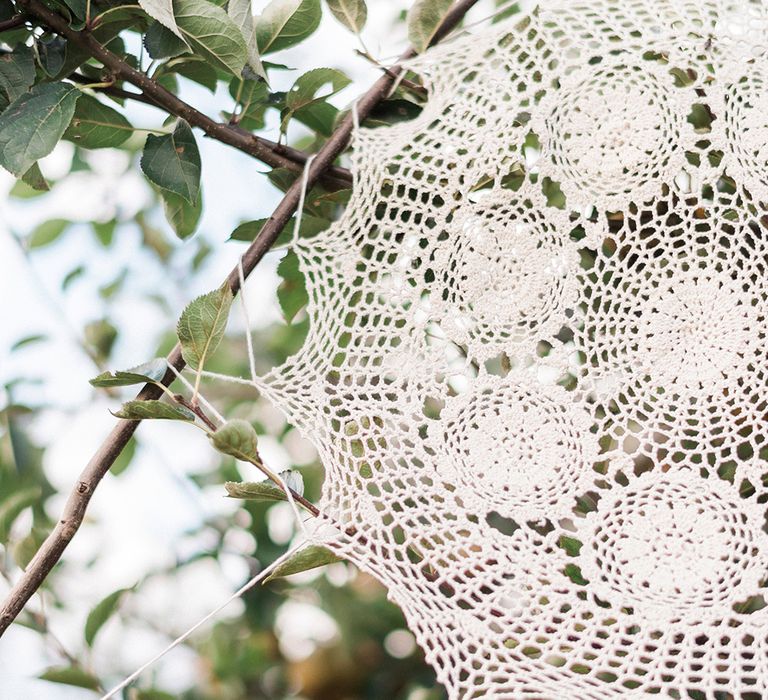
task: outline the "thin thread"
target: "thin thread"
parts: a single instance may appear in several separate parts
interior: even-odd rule
[[[226,420],[222,414],[218,412],[214,406],[198,391],[197,396],[199,400],[207,410],[211,412],[220,423],[226,422]],[[194,392],[194,387],[191,382],[184,377],[182,372],[176,369],[173,365],[169,364],[169,366],[176,376],[184,385],[188,390]]]
[[[315,157],[315,154],[308,156],[302,175],[302,187],[296,212],[296,216],[292,238],[292,245],[296,245],[299,239],[300,231],[300,227],[303,215],[304,205],[308,183],[308,176],[311,164]]]
[[[280,473],[274,473],[280,483],[291,507],[299,527],[307,541],[308,542],[315,542],[316,540],[314,534],[310,533],[298,508],[290,489]]]
[[[100,698],[100,700],[107,700],[136,680],[140,675],[170,651],[182,643],[201,626],[211,619],[233,601],[240,597],[251,588],[264,579],[306,543],[302,542],[294,546],[251,579],[234,593],[224,602],[201,619],[152,658]]]
[[[251,380],[255,382],[256,378],[255,358],[253,349],[252,330],[247,305],[245,298],[245,277],[242,262],[242,257],[238,261],[238,273],[240,285],[240,291],[239,293],[242,311],[246,328],[246,340],[248,357],[251,376]]]
[[[259,383],[252,380],[231,375],[226,375],[219,373],[205,370],[201,373],[203,377],[233,383],[246,385],[255,388],[259,389]]]

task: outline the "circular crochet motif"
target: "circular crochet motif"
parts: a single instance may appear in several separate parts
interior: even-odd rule
[[[531,379],[510,377],[503,380],[495,378],[450,401],[442,413],[439,425],[432,428],[433,440],[442,447],[441,459],[455,472],[462,491],[476,510],[497,511],[502,516],[524,521],[567,516],[575,504],[575,497],[581,487],[589,486],[592,465],[597,453],[594,436],[590,434],[591,418],[581,407],[571,405],[566,391],[558,386],[543,386]]]
[[[541,172],[559,182],[566,196],[573,204],[598,205],[609,210],[618,209],[630,201],[641,203],[659,191],[662,182],[682,168],[684,160],[683,132],[687,129],[685,112],[670,75],[659,70],[649,62],[644,64],[625,60],[615,60],[582,67],[563,79],[563,87],[547,99],[533,124],[534,130],[540,129],[543,149]]]
[[[442,251],[443,287],[437,304],[443,315],[442,325],[447,335],[456,342],[468,344],[473,355],[483,359],[504,350],[511,354],[533,351],[536,341],[553,337],[566,321],[566,310],[573,306],[577,293],[573,272],[578,266],[578,253],[565,234],[567,222],[555,212],[548,218],[542,206],[535,208],[530,201],[482,203],[459,219],[448,241],[449,252]]]
[[[768,276],[768,104],[765,97],[768,69],[768,0],[555,0],[481,30],[475,27],[414,59],[407,68],[422,77],[429,94],[418,117],[387,127],[365,122],[354,143],[354,192],[341,218],[316,237],[300,237],[294,248],[307,284],[309,332],[302,348],[255,384],[315,444],[326,471],[320,508],[329,545],[388,587],[451,699],[724,698],[768,698]]]
[[[768,156],[768,81],[761,65],[752,67],[744,73],[735,73],[734,82],[726,86],[724,92],[725,106],[724,121],[725,138],[729,148],[726,158],[728,171],[741,182],[748,191],[765,203],[766,195],[765,188],[768,187]]]
[[[718,479],[701,479],[692,472],[684,470],[664,474],[648,473],[602,498],[596,511],[588,517],[589,528],[583,531],[587,551],[582,573],[590,581],[589,591],[623,608],[631,608],[648,620],[727,618],[733,613],[732,606],[760,592],[760,583],[768,566],[768,538],[762,530],[762,515],[759,508],[744,504],[732,486]]]

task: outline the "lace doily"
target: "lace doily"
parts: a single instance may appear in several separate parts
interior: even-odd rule
[[[429,84],[429,103],[416,121],[356,133],[355,189],[342,222],[295,246],[308,281],[310,333],[303,349],[259,384],[317,446],[327,472],[321,509],[341,528],[335,546],[388,587],[452,698],[599,698],[653,694],[676,698],[768,698],[768,519],[768,343],[768,8],[763,3],[698,0],[556,2],[430,51],[412,65]]]

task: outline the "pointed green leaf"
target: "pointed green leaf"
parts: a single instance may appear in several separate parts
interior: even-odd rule
[[[285,103],[287,108],[294,112],[313,103],[324,100],[346,87],[351,81],[345,74],[338,70],[327,68],[318,68],[308,71],[299,77],[286,95]],[[320,92],[325,85],[330,87]]]
[[[229,240],[246,241],[250,242],[254,240],[269,219],[260,219],[242,223],[232,233]],[[299,230],[299,236],[313,236],[328,228],[331,222],[323,218],[304,214],[301,219]],[[292,217],[282,230],[275,242],[276,246],[288,243],[292,238],[295,225],[295,217]]]
[[[124,403],[119,411],[113,413],[116,417],[131,420],[160,419],[190,421],[194,421],[195,417],[191,411],[182,406],[167,403],[157,400],[133,400]]]
[[[0,502],[0,542],[7,542],[9,533],[13,524],[18,517],[26,508],[31,506],[38,502],[40,498],[40,488],[33,487],[15,492]]]
[[[189,52],[189,48],[185,42],[170,29],[165,26],[161,23],[156,21],[151,24],[144,35],[144,46],[152,59],[172,58]]]
[[[298,257],[290,250],[279,263],[277,271],[282,280],[277,292],[279,302],[286,322],[290,323],[301,309],[305,307],[308,302],[308,296],[305,285],[304,277],[300,269]]]
[[[259,482],[226,482],[224,486],[229,497],[257,501],[287,501],[288,499],[282,487],[267,479]],[[289,488],[300,495],[303,495],[304,489],[303,479],[300,473],[292,470],[287,470],[279,474]]]
[[[58,142],[72,119],[77,101],[82,93],[75,87],[61,83],[43,83],[35,86],[12,102],[0,116],[0,164],[15,175],[20,176],[25,173],[41,158],[49,154]]]
[[[23,45],[16,48],[11,52],[0,55],[0,111],[4,110],[8,105],[30,89],[34,82],[35,76],[35,69],[32,49]]]
[[[301,549],[276,568],[272,572],[263,582],[265,584],[274,579],[288,576],[306,571],[329,564],[344,561],[325,546],[311,544]]]
[[[193,369],[201,369],[207,359],[217,348],[223,337],[233,296],[229,286],[225,284],[221,288],[201,296],[192,301],[184,310],[177,325],[177,334],[182,347],[182,355],[186,363]]]
[[[100,689],[100,683],[96,678],[84,670],[78,667],[73,666],[71,667],[52,667],[39,676],[40,679],[55,683],[85,688],[96,691]]]
[[[160,382],[166,373],[168,366],[165,358],[156,358],[148,362],[126,370],[119,370],[114,372],[105,372],[90,380],[90,384],[95,387],[114,387],[125,386],[155,382]]]
[[[429,46],[452,4],[453,0],[416,0],[409,11],[407,19],[408,38],[417,53],[421,53]]]
[[[256,37],[259,49],[261,55],[287,48],[301,42],[313,33],[319,25],[322,13],[319,0],[272,0],[256,20]]]
[[[21,177],[21,181],[37,192],[45,192],[50,190],[50,186],[43,175],[39,167],[38,163],[34,163]]]
[[[184,39],[174,17],[174,9],[173,0],[139,0],[139,4],[146,14],[168,29],[180,38]]]
[[[48,339],[48,335],[38,334],[33,335],[25,336],[14,343],[10,348],[11,352],[13,352],[24,347],[44,341]]]
[[[202,213],[203,199],[200,195],[195,204],[190,204],[180,197],[170,192],[162,192],[162,198],[166,219],[180,239],[184,239],[190,236],[196,231]]]
[[[133,131],[132,125],[122,114],[89,95],[82,95],[78,101],[72,121],[64,133],[63,138],[67,139],[84,148],[93,149],[119,146],[129,138]]]
[[[218,82],[218,75],[216,69],[209,63],[202,59],[191,57],[183,57],[175,61],[170,62],[166,69],[175,74],[182,76],[207,88],[210,92],[215,93]]]
[[[142,170],[149,180],[162,189],[175,193],[191,204],[196,202],[199,195],[201,168],[201,163],[198,148],[190,126],[186,121],[179,119],[172,134],[157,136],[152,134],[148,135],[140,163]]]
[[[30,249],[40,248],[48,245],[56,241],[69,226],[71,222],[63,219],[50,219],[37,226],[28,237],[27,244]]]
[[[227,422],[212,434],[210,438],[213,445],[218,451],[244,461],[259,461],[257,433],[251,424],[241,419],[234,419]]]
[[[267,81],[267,75],[260,58],[257,40],[256,39],[256,27],[254,18],[252,12],[251,0],[229,0],[227,7],[227,11],[228,15],[233,22],[241,31],[247,50],[247,64],[254,72],[258,76]]]
[[[182,36],[195,53],[236,76],[240,76],[247,60],[248,53],[245,42],[239,29],[222,8],[207,0],[173,0],[174,15]]]
[[[103,599],[89,612],[84,629],[84,635],[87,646],[91,647],[98,632],[108,620],[116,611],[124,595],[132,589],[120,589],[115,591]]]
[[[367,8],[365,0],[326,0],[328,6],[335,18],[339,21],[353,32],[359,34],[363,29],[367,19]]]

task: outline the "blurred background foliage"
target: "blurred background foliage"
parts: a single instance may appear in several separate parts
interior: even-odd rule
[[[321,147],[349,105],[410,42],[424,43],[451,2],[422,0],[408,17],[406,0],[255,0],[253,8],[235,0],[143,0],[137,5],[107,0],[0,0],[0,163],[7,171],[0,176],[0,304],[0,595],[4,595],[51,528],[79,471],[115,420],[107,413],[132,395],[132,388],[93,389],[87,379],[105,370],[129,367],[167,353],[176,341],[174,322],[190,299],[217,286],[301,170],[301,161],[270,167],[201,133],[141,96],[138,89],[88,55],[87,46],[46,24],[38,9],[51,12],[79,37],[85,34],[232,133],[267,139],[278,156],[284,143],[311,154]],[[217,453],[189,426],[162,421],[142,426],[101,486],[83,527],[61,563],[0,643],[0,698],[90,698],[112,686],[290,546],[297,536],[289,504],[227,499],[223,482],[259,479],[253,467]],[[133,700],[263,698],[443,698],[398,609],[377,582],[347,564],[338,563],[255,588],[143,676],[124,696]],[[246,285],[258,371],[267,371],[299,348],[307,331],[306,295],[295,257],[285,249],[286,233]],[[247,419],[258,431],[263,459],[274,468],[300,470],[309,500],[319,499],[323,471],[311,446],[271,407],[246,386],[206,382],[203,392],[226,417]],[[342,213],[352,183],[328,179],[308,195],[300,235],[311,236],[324,229]],[[416,76],[409,76],[367,122],[372,127],[415,117],[426,98]],[[205,368],[234,376],[248,376],[243,321],[233,312],[225,339]],[[517,5],[484,0],[467,17],[473,21]]]

